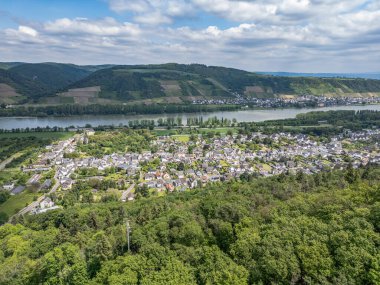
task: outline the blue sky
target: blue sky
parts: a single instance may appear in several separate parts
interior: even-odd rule
[[[0,0],[0,61],[16,61],[39,62],[52,61],[82,64],[99,64],[103,63],[126,64],[175,62],[184,63],[200,63],[233,67],[254,71],[337,72],[371,72],[380,71],[380,1],[375,0],[191,0],[67,0]]]

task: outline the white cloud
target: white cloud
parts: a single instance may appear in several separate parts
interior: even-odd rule
[[[110,0],[109,2],[111,10],[118,12],[133,11],[133,12],[144,13],[148,11],[149,9],[149,4],[147,1],[143,0],[130,1],[122,0]]]
[[[134,24],[128,23],[120,23],[112,18],[107,18],[100,20],[92,21],[85,18],[77,18],[73,19],[64,18],[58,19],[52,22],[47,22],[44,26],[44,30],[51,33],[64,34],[89,34],[103,36],[108,36],[129,35],[134,36],[139,34],[140,30],[138,26]]]
[[[110,9],[119,13],[128,12],[132,12],[135,14],[134,19],[137,22],[144,24],[152,25],[161,24],[168,24],[172,22],[172,18],[175,17],[185,16],[192,13],[193,7],[191,4],[184,0],[167,0],[163,1],[159,0],[136,0],[132,1],[128,0],[109,0]]]
[[[34,29],[30,27],[26,26],[19,26],[18,31],[19,33],[33,37],[37,37],[38,36],[38,32]]]
[[[217,0],[193,0],[193,2],[196,6],[205,11],[213,13],[225,18],[236,21],[251,21],[261,19],[266,19],[275,15],[278,8],[276,5],[244,1]]]
[[[155,25],[164,24],[168,24],[172,22],[172,20],[168,17],[164,15],[163,15],[159,12],[155,12],[149,13],[148,11],[148,13],[137,15],[139,16],[134,17],[134,20],[142,24]]]

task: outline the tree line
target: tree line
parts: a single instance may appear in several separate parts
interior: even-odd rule
[[[120,114],[124,115],[145,114],[162,114],[185,113],[210,112],[213,111],[229,111],[238,110],[241,106],[233,105],[212,105],[214,106],[206,105],[184,104],[173,104],[163,105],[159,104],[149,105],[121,105],[123,104],[105,105],[94,104],[88,105],[78,105],[80,104],[72,105],[69,104],[65,105],[44,106],[34,107],[27,107],[23,106],[8,108],[4,108],[0,109],[0,117],[9,116],[60,116],[83,115],[99,115]]]

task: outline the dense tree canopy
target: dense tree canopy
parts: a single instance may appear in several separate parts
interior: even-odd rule
[[[67,208],[38,215],[21,217],[0,228],[0,284],[191,284],[380,284],[380,170],[377,166],[363,169],[353,169],[356,180],[347,179],[346,171],[324,172],[313,175],[283,175],[266,178],[250,178],[245,182],[233,182],[211,185],[202,189],[159,197],[143,198],[131,203],[111,202],[94,205],[77,204]],[[131,238],[131,251],[127,252],[127,243],[125,221],[127,217],[132,227]]]

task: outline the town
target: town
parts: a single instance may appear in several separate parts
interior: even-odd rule
[[[261,108],[273,108],[296,107],[318,107],[341,106],[353,105],[370,104],[380,104],[380,97],[377,96],[373,97],[349,97],[345,96],[341,97],[331,97],[322,95],[320,96],[311,95],[295,96],[286,96],[258,98],[256,97],[248,97],[233,91],[232,95],[236,98],[227,98],[209,99],[193,100],[191,104],[198,105],[245,105],[246,107]]]
[[[96,132],[91,129],[85,129],[70,138],[46,147],[35,162],[22,168],[23,172],[31,174],[28,185],[38,184],[41,189],[45,189],[45,194],[19,212],[20,214],[31,213],[35,214],[58,208],[57,201],[68,192],[79,182],[90,184],[94,195],[100,194],[102,188],[106,194],[113,188],[118,200],[125,202],[133,200],[140,195],[163,195],[175,191],[187,191],[212,183],[216,183],[234,179],[239,180],[249,177],[268,176],[284,173],[298,173],[309,174],[336,169],[346,169],[349,165],[355,168],[369,164],[380,164],[380,130],[372,129],[353,132],[346,130],[326,141],[303,134],[293,134],[282,132],[271,134],[256,132],[248,134],[229,133],[224,135],[209,133],[198,135],[156,136],[148,142],[148,148],[138,152],[129,151],[108,153],[103,155],[92,156],[86,153],[86,145],[96,142],[99,135],[103,135],[108,132]],[[15,185],[11,181],[2,187],[8,190],[15,196],[25,190],[25,185]],[[53,178],[40,181],[43,172],[54,172]]]

